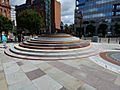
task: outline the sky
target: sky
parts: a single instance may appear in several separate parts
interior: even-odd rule
[[[61,2],[61,7],[62,11],[61,14],[62,12],[61,16],[63,16],[61,18],[64,24],[70,24],[74,23],[74,10],[75,4],[75,0],[56,0]],[[18,5],[22,4],[26,2],[26,0],[10,0],[11,4],[14,5]]]

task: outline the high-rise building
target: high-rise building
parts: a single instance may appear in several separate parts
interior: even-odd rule
[[[57,25],[59,19],[56,20],[56,18],[57,16],[54,15],[58,15],[59,18],[60,15],[56,14],[56,12],[55,8],[56,8],[55,4],[56,6],[56,0],[27,0],[26,3],[19,6],[16,6],[16,19],[17,17],[17,16],[22,10],[29,9],[29,8],[34,10],[44,18],[44,22],[43,23],[45,24],[43,30],[49,33],[55,32],[55,29],[59,27],[55,26]],[[60,11],[59,8],[57,8],[59,11],[57,13],[61,13],[59,12]],[[60,19],[59,23],[61,21]]]
[[[11,17],[11,10],[9,0],[0,0],[0,15],[2,15],[10,19]]]
[[[55,28],[58,30],[60,30],[61,18],[61,3],[57,1],[55,1]]]
[[[90,21],[90,20],[94,21],[98,23],[102,21],[113,22],[120,21],[120,0],[76,0],[76,8],[77,12],[78,12],[83,15],[82,16],[83,21]]]

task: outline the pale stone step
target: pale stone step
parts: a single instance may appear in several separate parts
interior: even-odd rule
[[[93,52],[96,50],[92,50],[92,49],[80,52],[78,51],[74,52],[76,51],[72,52],[68,52],[58,53],[60,52],[56,53],[52,53],[40,52],[34,52],[22,51],[18,50],[13,47],[11,48],[10,49],[11,52],[23,55],[27,55],[36,56],[45,57],[43,56],[50,57],[60,57],[71,56],[75,56],[88,54]]]
[[[35,49],[26,48],[19,46],[18,44],[14,46],[15,49],[23,51],[34,52],[41,52],[52,53],[56,53],[57,51],[57,53],[70,52],[79,51],[80,52],[84,50],[90,50],[88,49],[93,48],[93,45],[91,44],[88,46],[83,48],[71,49],[63,50],[65,49],[61,50],[49,50]]]

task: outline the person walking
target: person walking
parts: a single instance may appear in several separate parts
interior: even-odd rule
[[[21,40],[21,34],[18,34],[17,38],[18,36],[18,41],[20,44]]]
[[[7,40],[7,38],[4,31],[2,33],[2,42],[5,49],[7,48],[6,42]]]

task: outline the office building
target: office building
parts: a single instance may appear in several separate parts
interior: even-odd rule
[[[76,7],[77,13],[78,11],[81,15],[82,13],[82,20],[85,21],[90,21],[90,20],[94,21],[98,23],[104,21],[108,22],[109,23],[113,22],[112,23],[119,21],[120,21],[120,0],[76,0]]]

